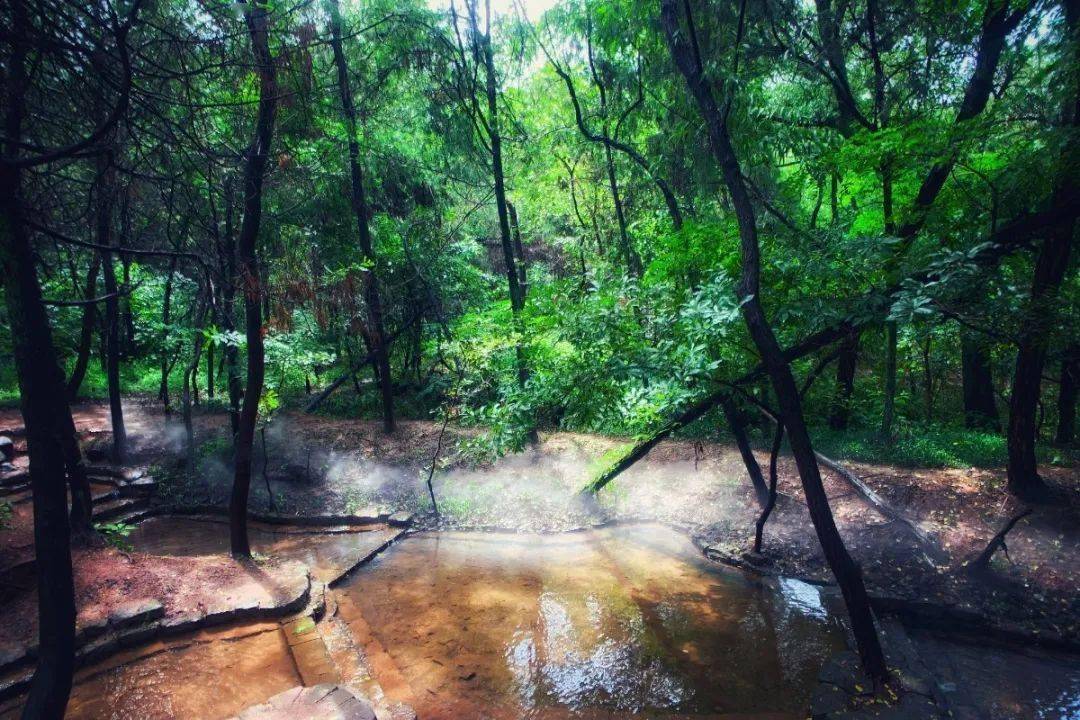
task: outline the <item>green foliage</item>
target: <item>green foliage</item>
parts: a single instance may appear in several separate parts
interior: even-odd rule
[[[134,526],[123,522],[117,522],[113,523],[94,523],[95,530],[99,532],[108,544],[122,551],[129,552],[133,550],[131,544],[127,539],[134,529]]]

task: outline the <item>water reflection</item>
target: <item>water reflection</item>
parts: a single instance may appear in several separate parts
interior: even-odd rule
[[[790,586],[784,590],[708,564],[683,536],[660,526],[636,526],[563,536],[456,533],[417,536],[395,546],[344,589],[406,680],[420,716],[427,718],[458,717],[520,718],[673,716],[677,714],[779,712],[797,716],[805,708],[818,668],[828,655],[842,646],[842,632],[811,586]]]

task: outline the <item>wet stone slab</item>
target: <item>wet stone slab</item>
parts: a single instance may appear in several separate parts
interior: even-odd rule
[[[296,687],[276,695],[265,703],[247,709],[231,720],[378,720],[370,703],[355,690],[347,686],[334,684],[321,684],[310,687]]]

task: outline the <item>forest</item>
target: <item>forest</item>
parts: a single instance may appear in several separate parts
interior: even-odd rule
[[[1080,440],[1080,264],[1072,252],[1080,213],[1080,0],[0,0],[0,613],[0,718],[568,719],[680,718],[1080,718]]]

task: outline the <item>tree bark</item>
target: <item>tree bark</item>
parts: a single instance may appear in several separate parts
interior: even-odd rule
[[[213,400],[215,395],[215,343],[212,341],[206,343],[206,392],[208,400]]]
[[[514,240],[515,258],[516,258],[519,284],[523,296],[526,296],[528,292],[527,271],[517,212],[515,205],[508,200],[507,205],[512,232]]]
[[[969,331],[961,330],[961,360],[963,407],[966,427],[970,429],[979,429],[1001,431],[994,393],[993,379],[988,349],[985,343]]]
[[[158,396],[159,401],[163,404],[166,414],[170,413],[169,376],[172,365],[169,355],[168,346],[169,325],[171,321],[171,314],[172,292],[177,260],[174,256],[170,261],[163,294],[162,321],[162,331],[160,339],[160,378]]]
[[[828,424],[834,430],[845,430],[849,426],[855,377],[857,367],[860,335],[859,331],[854,331],[843,338],[841,342],[836,375],[836,386],[829,413]]]
[[[72,400],[76,399],[85,377],[89,362],[93,340],[93,335],[97,312],[97,303],[87,303],[83,308],[80,332],[80,338],[76,356],[76,360],[67,384],[68,397]],[[95,297],[98,277],[100,273],[101,263],[100,253],[93,252],[84,290],[84,298],[89,300]]]
[[[257,246],[261,217],[264,174],[273,135],[277,96],[276,71],[269,45],[269,22],[267,6],[260,4],[244,4],[244,17],[251,41],[253,57],[259,80],[257,120],[253,139],[245,154],[243,170],[244,211],[237,244],[238,278],[244,295],[245,333],[247,344],[247,383],[239,416],[235,443],[234,478],[229,509],[231,554],[238,558],[250,558],[251,553],[247,527],[247,510],[250,491],[254,435],[265,372],[265,364],[260,300],[264,292],[260,279]]]
[[[727,399],[721,402],[726,420],[733,435],[759,504],[765,506],[769,495],[769,489],[765,482],[761,469],[753,453],[746,431],[745,419],[739,409],[731,399]]]
[[[885,323],[886,332],[885,363],[884,373],[885,377],[884,395],[881,428],[881,434],[887,441],[892,439],[895,414],[895,400],[897,385],[897,325],[895,321],[890,320]]]
[[[1036,445],[1037,427],[1037,411],[1041,393],[1041,380],[1046,361],[1048,321],[1056,315],[1053,303],[1067,268],[1073,232],[1073,222],[1066,227],[1062,227],[1044,242],[1036,261],[1029,304],[1018,347],[1012,388],[1007,436],[1008,461],[1007,466],[1007,484],[1010,492],[1024,499],[1037,500],[1045,496],[1047,488],[1037,469]]]
[[[1054,438],[1055,445],[1062,447],[1070,445],[1075,440],[1075,423],[1078,389],[1080,389],[1080,345],[1072,344],[1066,351],[1061,363],[1061,375],[1058,399],[1058,422]]]
[[[486,118],[482,118],[488,139],[488,145],[490,152],[501,244],[509,292],[514,330],[519,337],[515,350],[519,386],[524,388],[528,380],[529,373],[520,339],[524,332],[521,314],[524,307],[524,295],[517,270],[509,217],[502,152],[502,140],[498,107],[498,89],[491,38],[491,15],[490,0],[485,0],[485,30],[481,32],[477,11],[478,0],[467,0],[472,41],[484,67],[484,90],[487,107]],[[531,442],[537,440],[535,428],[530,428],[528,435]]]
[[[225,181],[225,226],[219,253],[219,265],[226,280],[222,288],[221,318],[224,329],[230,333],[235,331],[235,297],[238,280],[236,269],[236,245],[233,220],[234,204],[233,181],[229,176]],[[239,352],[235,343],[230,342],[225,345],[224,351],[230,412],[229,412],[231,432],[234,442],[239,430],[240,405],[243,392],[239,369]]]
[[[119,298],[112,250],[102,250],[102,258],[106,296],[105,304],[106,342],[106,369],[112,434],[111,461],[119,463],[125,461],[127,444],[120,385],[120,356],[121,352]],[[111,152],[104,152],[99,155],[97,166],[96,201],[96,241],[99,246],[112,248],[114,244],[112,229],[112,211],[115,198],[115,169]]]
[[[674,63],[684,77],[705,121],[712,147],[731,198],[739,228],[742,266],[738,293],[745,322],[764,364],[778,401],[779,418],[788,432],[790,446],[798,468],[811,518],[824,554],[844,597],[864,670],[878,684],[886,681],[888,674],[860,569],[848,553],[834,521],[804,418],[798,389],[785,356],[766,318],[760,299],[760,252],[755,214],[721,110],[703,74],[700,58],[694,57],[683,35],[676,0],[660,0],[661,19]],[[687,17],[688,26],[692,28],[693,18]]]
[[[351,187],[351,205],[356,221],[360,245],[365,261],[369,266],[363,275],[364,296],[367,307],[382,404],[384,430],[389,433],[394,431],[393,383],[389,359],[389,351],[383,319],[382,306],[377,284],[376,263],[367,217],[368,211],[362,169],[360,164],[356,114],[351,91],[347,62],[343,50],[339,0],[327,0],[330,17],[331,43],[338,78],[339,98],[348,136],[348,157]]]
[[[24,0],[15,0],[10,5],[11,53],[5,58],[4,141],[0,163],[0,276],[3,282],[30,462],[38,600],[38,635],[37,666],[21,716],[25,720],[60,720],[66,711],[74,669],[75,610],[63,439],[56,419],[66,414],[70,417],[64,376],[53,343],[50,325],[35,268],[34,253],[25,224],[21,193],[21,173],[18,164],[25,108],[25,95],[29,82],[26,63],[31,41],[31,20]]]
[[[1042,375],[1045,367],[1049,331],[1057,314],[1057,295],[1069,263],[1071,247],[1077,223],[1074,219],[1060,224],[1050,232],[1039,251],[1035,264],[1029,301],[1021,327],[1012,389],[1007,436],[1008,461],[1007,466],[1007,483],[1009,491],[1021,498],[1036,500],[1044,497],[1048,488],[1038,473],[1036,456],[1037,412],[1040,396]],[[1054,199],[1058,202],[1075,188],[1076,142],[1065,147],[1055,182]],[[1067,0],[1064,4],[1067,37],[1073,68],[1080,64],[1080,3]],[[1075,132],[1080,126],[1080,82],[1074,74],[1066,79],[1072,84],[1072,92],[1063,109],[1068,128]]]

